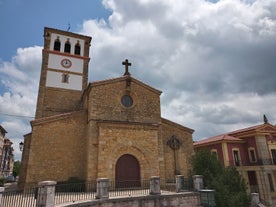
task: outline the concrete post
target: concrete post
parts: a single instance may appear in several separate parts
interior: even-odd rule
[[[58,183],[55,181],[43,181],[38,183],[38,193],[37,198],[36,207],[54,207],[55,203],[55,185]]]
[[[184,187],[184,176],[182,175],[176,175],[176,191],[177,193],[182,191]]]
[[[203,189],[203,176],[201,175],[194,175],[193,177],[194,187],[195,192],[196,191],[201,191],[199,190]]]
[[[109,197],[109,179],[107,178],[98,178],[97,181],[96,199],[108,199]]]
[[[1,205],[2,198],[5,188],[6,187],[0,187],[0,203]]]
[[[256,205],[260,203],[259,194],[259,193],[251,193],[251,206],[253,207],[258,206]]]
[[[156,195],[161,194],[160,187],[160,177],[156,176],[152,176],[150,179],[150,195]]]

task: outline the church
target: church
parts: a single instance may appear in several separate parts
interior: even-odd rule
[[[117,183],[129,180],[136,181],[135,185],[143,180],[148,180],[152,176],[159,176],[163,180],[172,180],[175,176],[180,174],[187,177],[190,169],[189,159],[194,152],[192,136],[194,130],[161,117],[160,96],[162,92],[132,77],[129,69],[131,64],[127,59],[122,62],[124,70],[123,76],[94,82],[88,82],[88,67],[90,59],[89,54],[91,37],[51,28],[44,28],[44,47],[42,51],[42,63],[35,119],[30,122],[32,131],[24,136],[24,146],[18,186],[24,188],[30,184],[37,183],[41,181],[50,180],[61,182],[67,181],[71,178],[87,181],[93,181],[99,178],[108,178]]]

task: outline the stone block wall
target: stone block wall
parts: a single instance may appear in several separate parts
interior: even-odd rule
[[[65,181],[72,177],[77,177],[80,179],[85,179],[86,163],[86,154],[85,139],[86,125],[85,112],[75,112],[67,115],[57,116],[34,121],[32,124],[33,128],[31,141],[30,144],[29,157],[27,171],[26,182],[36,183],[41,181],[48,180]]]
[[[133,124],[105,123],[99,123],[99,127],[98,164],[98,173],[97,177],[107,177],[111,179],[111,180],[115,180],[115,166],[117,161],[122,155],[126,154],[130,154],[134,156],[139,161],[141,173],[141,178],[142,180],[154,175],[159,176],[159,164],[158,160],[159,156],[158,149],[158,126]]]
[[[178,140],[179,138],[180,144],[180,148],[181,149],[177,150],[178,156],[178,162],[180,170],[180,174],[186,176],[188,176],[189,171],[191,167],[190,164],[190,160],[189,160],[191,156],[194,152],[193,147],[193,143],[192,136],[193,130],[182,126],[165,119],[162,119],[162,128],[161,132],[162,140],[162,145],[159,147],[163,147],[165,167],[165,172],[166,179],[169,179],[174,178],[175,174],[174,173],[175,168],[174,163],[174,151],[169,147],[167,142],[172,137],[170,136],[175,135]]]
[[[93,83],[92,86],[89,98],[88,109],[89,114],[88,119],[112,120],[123,121],[136,122],[157,123],[161,123],[160,112],[160,92],[154,89],[145,90],[145,86],[143,84],[139,84],[134,81],[131,82],[131,85],[129,90],[126,89],[126,81],[124,77],[120,81],[112,82],[108,82],[106,85],[104,81],[97,83]],[[129,94],[133,100],[133,104],[131,107],[127,108],[122,105],[121,101],[122,95]]]

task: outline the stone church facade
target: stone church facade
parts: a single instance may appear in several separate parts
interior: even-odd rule
[[[124,63],[126,71],[124,75],[116,78],[88,83],[88,72],[90,37],[50,28],[44,28],[44,48],[42,52],[43,57],[36,114],[35,120],[31,121],[32,131],[24,137],[24,148],[22,156],[22,163],[20,172],[19,187],[24,187],[30,184],[45,180],[66,181],[73,177],[83,180],[90,181],[105,177],[118,182],[126,180],[134,180],[139,182],[148,179],[152,176],[158,176],[162,179],[167,180],[173,179],[176,174],[188,175],[190,167],[189,162],[190,157],[193,153],[192,129],[186,127],[161,117],[160,100],[161,91],[154,88],[132,77],[128,70],[130,64],[126,59]]]

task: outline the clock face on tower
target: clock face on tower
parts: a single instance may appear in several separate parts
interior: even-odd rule
[[[61,65],[65,68],[70,68],[72,66],[72,62],[68,59],[62,59],[61,61]]]

